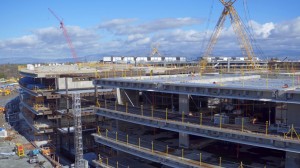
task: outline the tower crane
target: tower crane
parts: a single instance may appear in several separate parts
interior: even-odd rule
[[[231,24],[236,35],[238,35],[238,40],[240,44],[240,47],[245,58],[246,56],[251,63],[252,67],[256,66],[255,65],[255,59],[256,57],[250,39],[242,22],[233,5],[236,1],[237,0],[229,0],[227,1],[223,0],[219,0],[224,6],[224,8],[212,34],[209,41],[203,56],[204,58],[209,57],[217,41],[224,26],[224,23],[228,15],[230,18]]]
[[[48,9],[52,14],[60,23],[60,27],[63,31],[63,34],[67,42],[73,58],[75,63],[78,63],[78,58],[73,45],[71,40],[68,34],[67,29],[66,29],[64,24],[63,19],[59,18],[49,7]]]

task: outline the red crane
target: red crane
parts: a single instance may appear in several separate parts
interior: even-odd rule
[[[60,27],[63,31],[64,36],[67,42],[69,47],[74,60],[77,64],[78,61],[78,58],[73,45],[71,40],[69,36],[66,28],[65,28],[63,20],[58,17],[49,7],[48,9],[53,15],[60,23]]]

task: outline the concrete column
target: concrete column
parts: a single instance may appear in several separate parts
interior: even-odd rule
[[[190,113],[189,112],[189,95],[187,94],[179,94],[179,113],[181,114],[183,112],[186,114]],[[189,135],[184,133],[179,133],[179,145],[180,147],[189,148]]]
[[[186,114],[190,113],[189,112],[189,95],[187,94],[179,94],[179,113],[181,114],[183,112]]]
[[[299,167],[300,163],[300,154],[298,153],[286,152],[285,164],[285,168],[288,168]]]
[[[188,148],[189,148],[189,143],[190,145],[189,139],[189,135],[184,133],[179,133],[179,147]]]
[[[120,88],[116,88],[117,98],[118,104],[120,104],[120,105],[124,104],[122,98],[121,93],[121,89]]]
[[[287,104],[287,112],[286,121],[288,125],[292,125],[293,123],[294,127],[300,127],[299,113],[299,109],[300,105],[294,104]]]

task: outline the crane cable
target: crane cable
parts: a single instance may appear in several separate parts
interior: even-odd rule
[[[249,10],[247,0],[244,0],[243,3],[245,15],[246,22],[247,22],[246,26],[245,26],[249,34],[250,39],[252,44],[256,49],[258,53],[261,57],[264,57],[264,53],[260,46],[259,46],[255,37],[254,36],[254,30],[252,24]]]
[[[203,52],[204,48],[204,43],[206,43],[207,36],[208,32],[207,34],[211,20],[213,8],[214,8],[214,0],[212,0],[212,3],[210,8],[209,15],[207,22],[204,36],[202,40],[201,50],[200,50],[203,54],[202,55],[204,54],[204,50]]]

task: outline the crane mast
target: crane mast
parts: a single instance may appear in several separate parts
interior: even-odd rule
[[[49,7],[48,9],[52,14],[60,23],[60,27],[63,31],[63,34],[68,44],[68,46],[71,52],[73,58],[76,64],[78,62],[78,58],[73,45],[71,39],[68,34],[67,29],[65,27],[63,20],[58,17]]]
[[[249,37],[243,24],[233,5],[234,4],[236,0],[231,0],[227,1],[221,0],[220,1],[224,6],[224,8],[212,34],[209,41],[203,56],[205,58],[210,56],[213,50],[223,28],[227,16],[231,17],[230,18],[231,24],[235,33],[238,37],[238,40],[240,44],[240,47],[244,56],[248,58],[248,59],[251,63],[252,67],[256,66],[255,65],[255,59],[256,57]]]

